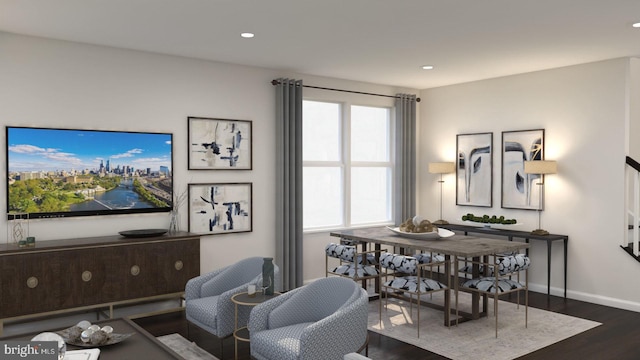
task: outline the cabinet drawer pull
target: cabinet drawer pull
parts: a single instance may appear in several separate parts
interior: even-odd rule
[[[179,271],[182,270],[184,265],[182,261],[181,260],[177,260],[174,265],[175,269]]]
[[[137,265],[133,265],[130,270],[131,275],[135,276],[139,275],[140,271],[140,267]]]
[[[85,282],[91,281],[92,275],[91,271],[84,271],[82,274],[82,280]]]
[[[26,283],[29,288],[33,289],[33,288],[37,287],[38,283],[38,278],[33,276],[28,278]]]

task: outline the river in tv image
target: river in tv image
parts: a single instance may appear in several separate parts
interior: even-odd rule
[[[138,194],[133,191],[132,180],[123,180],[119,186],[109,191],[97,193],[93,200],[71,205],[70,210],[73,211],[89,211],[109,209],[125,209],[148,208],[153,208],[153,205],[140,198]]]

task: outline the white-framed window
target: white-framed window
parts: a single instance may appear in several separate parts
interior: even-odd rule
[[[391,107],[360,105],[338,102],[303,100],[303,226],[305,231],[321,230],[350,227],[393,224],[392,194],[394,174],[394,131]]]

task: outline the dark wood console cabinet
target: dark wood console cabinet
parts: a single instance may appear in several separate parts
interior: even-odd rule
[[[36,242],[36,247],[20,248],[12,244],[0,244],[0,335],[3,321],[53,313],[59,313],[76,309],[106,307],[128,302],[183,295],[186,281],[200,274],[200,236],[185,232],[174,234],[143,238],[127,238],[120,236],[110,236],[42,241]]]

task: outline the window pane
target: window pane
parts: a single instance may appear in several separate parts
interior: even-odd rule
[[[389,161],[390,156],[389,154],[390,148],[389,144],[390,138],[390,111],[386,108],[382,108],[359,106],[351,106],[351,155],[352,161],[380,161],[384,162]]]
[[[332,103],[309,101],[303,101],[303,157],[304,161],[340,161],[340,138],[341,134],[340,129],[340,105],[336,103]]]
[[[303,228],[308,228],[338,226],[342,225],[343,212],[342,211],[342,198],[343,198],[341,169],[338,167],[303,167]]]
[[[390,168],[382,167],[371,168],[363,167],[353,167],[351,175],[351,223],[355,225],[376,222],[383,222],[391,220],[391,172]]]

